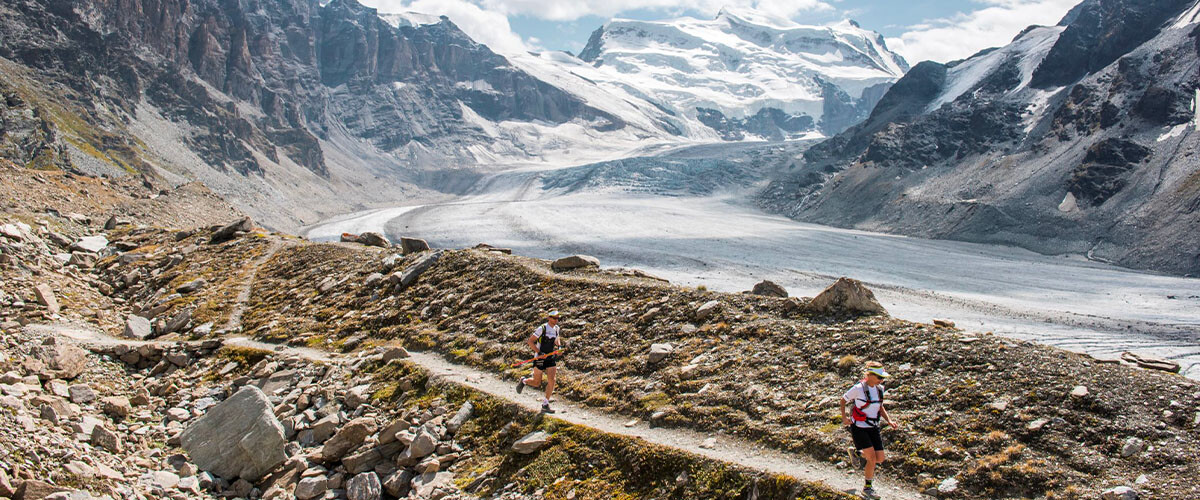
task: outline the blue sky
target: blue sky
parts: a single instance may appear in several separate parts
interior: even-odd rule
[[[447,16],[471,36],[501,53],[525,50],[563,50],[576,53],[583,47],[592,31],[614,17],[653,20],[681,17],[712,18],[724,5],[755,9],[803,24],[821,25],[854,18],[862,27],[882,33],[891,48],[907,58],[911,64],[928,59],[944,62],[966,57],[982,49],[1005,44],[1029,24],[1056,24],[1077,0],[689,0],[359,0],[384,12],[412,11]]]

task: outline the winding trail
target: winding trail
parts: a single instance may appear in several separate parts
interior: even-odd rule
[[[240,330],[245,309],[253,290],[253,286],[257,278],[257,274],[261,267],[282,249],[292,245],[282,239],[272,238],[270,246],[265,253],[254,261],[243,279],[244,283],[239,291],[229,318],[222,329],[227,332]]]
[[[856,470],[847,470],[807,457],[780,452],[743,439],[716,434],[711,435],[680,428],[652,428],[646,422],[630,421],[626,418],[560,399],[555,405],[557,412],[553,417],[572,424],[585,426],[609,433],[633,438],[767,473],[787,475],[803,481],[818,482],[838,490],[854,494],[861,483],[861,473]],[[517,395],[513,382],[501,379],[498,375],[452,362],[432,352],[412,352],[407,360],[428,370],[432,378],[467,387],[510,402],[530,411],[540,411],[539,391],[533,390]],[[54,336],[88,346],[137,345],[150,344],[168,347],[180,344],[198,344],[204,341],[183,342],[168,340],[141,341],[116,338],[87,326],[58,324],[54,325],[28,325],[26,331],[47,336]],[[265,343],[242,337],[223,338],[225,345],[269,350],[283,355],[295,355],[310,361],[329,363],[344,363],[352,358],[316,349]],[[919,499],[924,497],[909,485],[889,479],[886,464],[876,482],[876,489],[885,499]],[[706,448],[701,445],[711,437],[716,439],[716,445]],[[574,376],[569,371],[564,376]]]

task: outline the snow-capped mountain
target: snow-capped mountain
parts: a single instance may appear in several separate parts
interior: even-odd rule
[[[689,137],[737,140],[750,138],[783,139],[835,134],[865,118],[890,85],[909,69],[902,57],[888,50],[881,36],[848,21],[832,26],[805,26],[783,19],[774,19],[755,12],[725,8],[712,20],[685,18],[663,21],[613,20],[595,31],[579,57],[594,67],[583,76],[605,88],[617,88],[649,102],[670,115],[682,134]]]
[[[1084,0],[1056,26],[1031,26],[1009,44],[948,64],[923,61],[892,86],[867,120],[812,148],[762,194],[763,205],[804,221],[921,236],[1017,245],[1045,253],[1074,253],[1127,266],[1180,273],[1200,273],[1200,178],[1200,122],[1195,121],[1200,85],[1200,3],[1195,0]]]

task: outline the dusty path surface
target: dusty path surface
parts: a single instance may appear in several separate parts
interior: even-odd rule
[[[782,453],[748,441],[718,434],[712,435],[676,428],[652,428],[646,422],[633,421],[560,399],[553,404],[557,412],[554,417],[570,423],[590,427],[604,432],[631,437],[764,472],[791,476],[804,481],[819,482],[844,492],[856,492],[862,483],[861,472],[839,468],[810,458]],[[540,393],[531,388],[520,395],[516,393],[514,384],[491,373],[448,361],[435,353],[425,352],[412,352],[408,360],[427,369],[432,377],[467,387],[516,404],[528,410],[540,411]],[[25,330],[48,336],[52,335],[84,345],[96,346],[156,344],[166,347],[180,343],[172,340],[141,341],[115,338],[84,325],[59,325],[28,325]],[[269,350],[286,355],[296,355],[311,361],[334,363],[341,362],[342,356],[317,349],[270,344],[241,337],[224,338],[225,345]],[[924,497],[909,485],[887,479],[886,464],[875,484],[877,492],[887,499],[919,499]],[[702,447],[709,438],[715,438],[715,445]]]
[[[259,269],[282,249],[291,245],[285,240],[273,238],[270,246],[265,253],[252,263],[246,274],[229,319],[222,328],[226,331],[234,331],[240,329],[244,312],[252,292],[254,283],[256,282]]]

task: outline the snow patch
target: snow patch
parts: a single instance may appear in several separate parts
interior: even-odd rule
[[[1010,94],[1027,88],[1037,67],[1045,57],[1065,28],[1060,26],[1034,28],[1013,43],[961,62],[948,71],[946,90],[926,108],[926,112],[930,112],[974,89],[983,79],[992,74],[1002,65],[1014,58],[1018,59],[1018,67],[1021,73],[1021,82]]]
[[[1172,27],[1172,29],[1179,29],[1186,28],[1200,21],[1200,2],[1195,3],[1189,10],[1180,16]]]
[[[1162,142],[1182,135],[1191,123],[1184,123],[1175,126],[1171,128],[1166,132],[1160,135],[1156,140],[1156,142]]]

